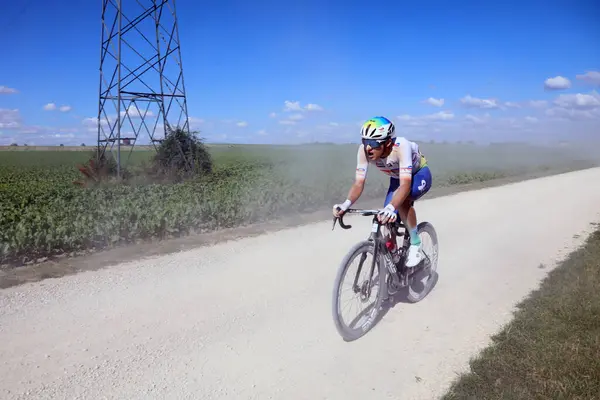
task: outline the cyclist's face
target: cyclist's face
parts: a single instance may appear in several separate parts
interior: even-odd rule
[[[383,154],[387,146],[387,140],[383,141],[371,139],[363,139],[363,144],[367,155],[370,160],[376,160],[380,158]]]

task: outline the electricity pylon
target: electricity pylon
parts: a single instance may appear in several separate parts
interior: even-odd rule
[[[177,19],[175,8],[175,0],[102,0],[102,36],[101,43],[99,104],[97,120],[98,138],[98,157],[102,156],[108,147],[110,151],[114,151],[115,143],[118,174],[120,178],[122,164],[121,149],[123,145],[129,149],[128,160],[136,143],[143,132],[147,133],[150,142],[156,150],[156,143],[164,140],[167,129],[179,127],[189,133],[189,122]]]

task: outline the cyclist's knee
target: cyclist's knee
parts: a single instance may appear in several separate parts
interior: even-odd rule
[[[412,207],[414,206],[414,201],[410,195],[411,194],[409,194],[400,207],[401,209],[407,211]]]

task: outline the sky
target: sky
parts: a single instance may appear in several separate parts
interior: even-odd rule
[[[537,143],[599,140],[600,128],[600,6],[592,0],[570,0],[484,2],[467,0],[459,2],[435,1],[405,2],[372,0],[368,2],[327,1],[223,0],[203,1],[177,0],[176,7],[189,124],[205,141],[245,143],[358,142],[362,122],[375,115],[388,116],[396,125],[398,134],[414,140],[497,142],[502,141],[525,141]],[[19,144],[38,145],[96,143],[99,105],[102,1],[0,0],[0,145]],[[148,143],[151,127],[163,128],[156,103],[138,102],[120,107],[125,118],[121,136],[130,137],[139,129],[138,144]],[[154,50],[134,28],[124,34],[122,77],[144,62],[132,49],[149,58]],[[133,20],[150,0],[122,0],[125,17]],[[100,122],[105,133],[116,122],[117,108],[108,100]],[[150,18],[136,27],[154,44],[157,33]],[[176,59],[170,58],[165,67],[165,77],[176,83],[179,72]],[[156,91],[161,91],[157,73],[152,68],[144,74],[144,82]],[[115,63],[108,56],[104,65],[105,79],[108,83]],[[162,10],[165,33],[172,28],[170,9]],[[149,90],[139,84],[127,86],[130,91]],[[114,6],[108,7],[107,14],[112,22]],[[145,121],[136,106],[143,111],[149,105]]]

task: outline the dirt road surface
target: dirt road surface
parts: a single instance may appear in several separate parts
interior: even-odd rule
[[[488,337],[510,319],[514,305],[534,288],[555,263],[583,241],[600,217],[600,169],[592,169],[423,201],[418,204],[418,216],[435,224],[440,240],[439,281],[430,296],[417,305],[399,303],[362,339],[346,344],[336,333],[330,312],[333,281],[339,261],[350,246],[368,234],[369,218],[352,217],[353,230],[331,230],[331,220],[274,233],[124,264],[104,269],[0,290],[0,399],[150,399],[351,399],[432,399],[444,393],[458,372],[465,370],[469,359],[488,343]]]

